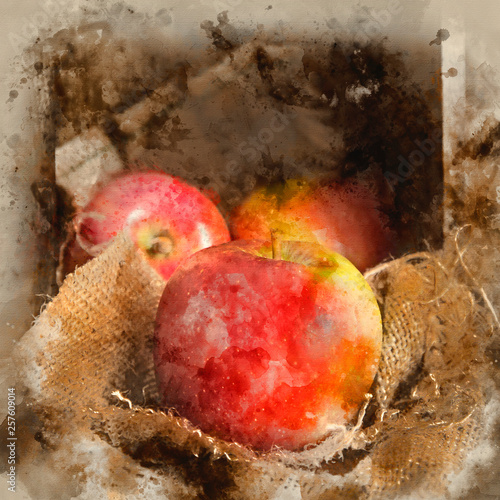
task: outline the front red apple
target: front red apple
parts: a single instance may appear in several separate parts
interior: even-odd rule
[[[164,173],[150,171],[126,174],[116,179],[99,191],[77,217],[77,233],[80,244],[92,255],[97,255],[121,230],[128,230],[132,238],[151,266],[167,280],[182,260],[189,255],[207,247],[227,242],[230,238],[226,223],[215,205],[195,188],[180,180]]]
[[[273,445],[295,449],[323,438],[332,424],[345,424],[354,417],[373,381],[380,356],[382,329],[379,309],[371,289],[356,268],[346,259],[315,244],[284,241],[273,257],[271,245],[264,242],[237,241],[200,251],[191,257],[173,274],[166,287],[158,310],[154,352],[157,377],[164,404],[173,407],[204,431],[261,449],[270,449]]]

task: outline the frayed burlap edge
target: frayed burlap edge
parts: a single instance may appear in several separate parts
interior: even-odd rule
[[[281,478],[281,484],[292,471],[309,470],[312,475],[297,481],[301,490],[319,491],[314,477],[332,494],[347,495],[349,491],[361,498],[391,498],[432,483],[435,493],[445,492],[448,475],[458,467],[466,452],[479,439],[484,396],[481,385],[482,351],[491,332],[490,321],[473,290],[459,281],[443,255],[430,253],[408,256],[385,264],[368,272],[366,276],[377,295],[383,313],[384,343],[380,365],[371,402],[369,396],[353,425],[336,429],[322,442],[296,453],[277,449],[262,455],[242,446],[214,438],[192,427],[188,421],[158,408],[151,354],[151,342],[155,313],[164,282],[147,267],[125,235],[121,235],[102,255],[67,277],[58,295],[46,307],[20,344],[19,355],[24,367],[22,377],[30,391],[32,405],[44,424],[45,437],[57,450],[71,434],[75,440],[98,436],[104,447],[109,446],[163,474],[173,467],[183,471],[178,460],[217,463],[216,470],[224,469],[229,497],[247,498],[245,491],[255,491],[255,483],[268,492],[280,489],[261,479],[261,475]],[[335,465],[341,462],[346,450],[358,452],[348,474],[336,475]],[[209,468],[207,478],[194,480],[197,486],[211,481]],[[364,467],[365,474],[356,474],[357,467]],[[180,482],[191,482],[182,472]],[[332,484],[325,480],[324,474],[331,476]]]

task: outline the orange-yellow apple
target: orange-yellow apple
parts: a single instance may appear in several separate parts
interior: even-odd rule
[[[203,431],[266,451],[274,445],[290,449],[298,449],[325,436],[331,425],[345,424],[355,417],[376,374],[381,349],[382,329],[380,312],[372,290],[358,270],[345,258],[316,244],[284,241],[272,247],[268,242],[239,240],[200,251],[189,258],[174,272],[167,284],[159,305],[156,321],[154,355],[157,378],[164,405],[175,409]]]
[[[357,182],[349,181],[333,183],[326,185],[316,185],[300,180],[289,180],[282,184],[275,184],[255,190],[232,214],[230,228],[235,239],[270,239],[270,231],[278,231],[283,239],[317,242],[345,256],[362,272],[378,263],[388,256],[393,249],[395,240],[394,234],[389,225],[389,219],[381,210],[375,197],[370,190]]]

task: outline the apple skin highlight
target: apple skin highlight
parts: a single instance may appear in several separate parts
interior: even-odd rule
[[[380,313],[374,295],[359,271],[346,259],[315,244],[283,241],[281,245],[281,259],[273,259],[271,243],[259,241],[236,241],[198,252],[177,269],[168,282],[159,305],[156,323],[154,353],[157,378],[164,405],[172,407],[205,432],[263,450],[276,446],[296,450],[325,436],[330,425],[348,423],[355,417],[376,374],[381,348],[382,330]]]
[[[226,222],[213,202],[206,197],[194,187],[179,179],[161,172],[148,171],[125,174],[117,178],[102,188],[76,218],[76,230],[80,244],[89,253],[95,257],[121,230],[127,230],[138,248],[147,261],[166,281],[180,263],[189,255],[210,246],[228,242],[230,237]]]
[[[344,256],[349,260],[362,272],[379,263],[394,250],[396,237],[389,225],[389,218],[382,212],[376,199],[369,189],[361,184],[353,181],[336,182],[325,185],[316,185],[304,180],[289,180],[284,182],[257,189],[248,196],[241,205],[234,210],[231,216],[230,227],[234,239],[255,239],[268,240],[273,229],[279,231],[284,239],[306,241],[319,243]]]

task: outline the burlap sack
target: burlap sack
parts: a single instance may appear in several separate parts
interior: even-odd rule
[[[239,445],[218,440],[192,427],[188,421],[158,407],[151,348],[155,311],[165,283],[149,269],[123,234],[100,256],[67,277],[57,296],[46,306],[18,348],[31,403],[43,426],[43,439],[50,452],[44,453],[45,470],[59,470],[61,499],[70,491],[73,498],[194,498],[269,499],[399,498],[410,494],[432,499],[451,494],[451,477],[460,471],[467,453],[484,438],[486,392],[481,382],[484,372],[483,348],[491,333],[487,319],[472,290],[459,281],[444,255],[418,254],[389,262],[365,274],[377,295],[382,310],[385,333],[379,372],[371,396],[360,410],[357,424],[335,430],[322,442],[297,453],[279,450],[261,454]]]

